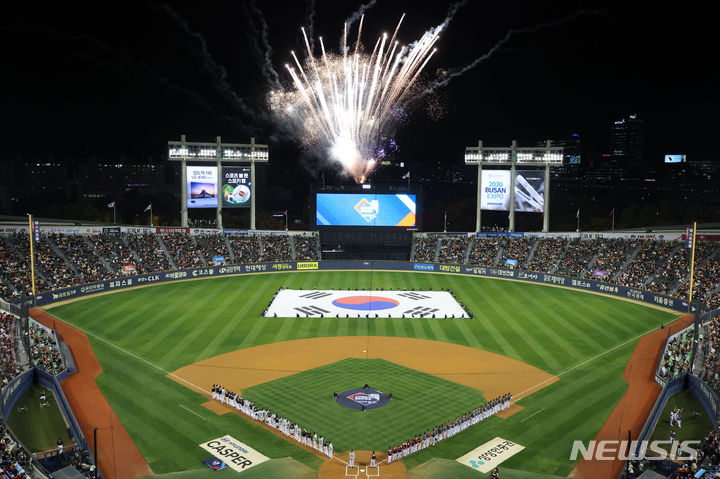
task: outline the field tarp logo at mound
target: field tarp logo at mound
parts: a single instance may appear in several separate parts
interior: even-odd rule
[[[229,435],[218,438],[199,444],[200,447],[210,453],[215,457],[226,463],[229,467],[238,472],[248,469],[269,460],[269,458]]]
[[[342,406],[352,409],[361,410],[377,409],[386,405],[391,400],[391,395],[379,391],[368,387],[343,391],[336,395],[336,402]]]
[[[516,454],[522,451],[525,447],[510,441],[497,437],[492,440],[474,449],[456,460],[462,464],[477,470],[483,473],[487,473],[491,471],[500,464]]]

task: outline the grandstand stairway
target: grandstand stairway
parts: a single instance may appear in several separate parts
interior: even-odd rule
[[[641,249],[642,248],[642,244],[640,241],[637,246],[631,253],[626,260],[618,270],[611,277],[611,282],[616,282],[620,276],[625,270],[628,266],[635,258]]]
[[[64,253],[57,245],[54,241],[52,241],[49,235],[45,235],[44,240],[50,245],[52,252],[64,262],[72,270],[75,275],[79,274],[75,266]]]
[[[533,258],[540,241],[539,237],[538,239],[536,239],[529,251],[528,256],[526,260],[521,266],[523,269],[528,269],[529,266]]]
[[[599,256],[606,247],[606,244],[602,244],[598,250],[587,263],[584,269],[580,272],[579,277],[585,277],[588,272],[591,271],[593,266],[597,260]]]
[[[468,242],[468,246],[464,256],[463,264],[469,264],[470,256],[474,245],[476,240],[476,237],[472,237],[470,241]]]
[[[91,248],[106,270],[109,274],[113,275],[116,273],[113,269],[109,261],[103,256],[98,253],[96,245],[92,242],[89,236],[85,236],[85,241],[90,248]]]
[[[549,271],[550,274],[556,273],[570,246],[570,239],[568,239],[562,252],[559,256],[556,263]]]
[[[296,247],[295,240],[294,236],[290,236],[290,245],[292,256],[292,261],[297,261],[297,252]]]
[[[203,267],[207,267],[208,263],[202,251],[202,249],[198,244],[197,238],[194,236],[190,236],[191,241],[197,253]]]
[[[499,262],[504,252],[505,243],[499,243],[497,252],[495,258],[494,258],[492,266],[498,265]]]
[[[164,243],[161,237],[161,235],[155,235],[158,245],[160,246],[170,265],[172,270],[178,269],[172,257],[172,256]]]
[[[648,276],[642,286],[646,289],[649,284],[651,284],[660,273],[667,265],[668,260],[674,256],[681,248],[685,247],[685,243],[680,243],[675,247],[665,259],[665,261],[659,261],[660,264],[658,265],[651,275]]]
[[[127,235],[123,233],[121,236],[124,244],[128,249],[131,253],[135,261],[136,265],[138,265],[142,264],[142,262],[141,258],[137,252],[131,247],[130,243],[127,238]]]
[[[227,235],[224,234],[223,236],[230,258],[230,264],[238,264],[233,250],[230,242]]]

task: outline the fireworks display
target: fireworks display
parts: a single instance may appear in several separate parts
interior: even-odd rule
[[[319,37],[320,57],[314,55],[304,29],[302,30],[307,50],[307,59],[303,65],[293,51],[294,64],[286,66],[293,83],[290,88],[271,91],[270,106],[274,112],[292,123],[294,132],[308,148],[321,148],[359,183],[363,183],[375,167],[381,155],[380,142],[403,115],[417,88],[418,78],[435,51],[434,47],[443,25],[427,31],[419,40],[404,46],[397,41],[397,35],[403,20],[403,14],[390,40],[386,34],[378,38],[371,54],[366,53],[361,43],[363,16],[360,20],[354,45],[348,46],[347,23],[344,28],[342,53],[337,54],[326,51],[323,39]]]

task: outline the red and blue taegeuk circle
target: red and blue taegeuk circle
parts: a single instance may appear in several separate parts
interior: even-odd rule
[[[349,296],[338,298],[332,302],[333,305],[344,309],[363,311],[374,311],[390,309],[399,305],[398,301],[391,298],[375,296]]]

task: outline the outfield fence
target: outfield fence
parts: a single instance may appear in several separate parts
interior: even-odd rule
[[[119,290],[127,288],[174,281],[256,273],[299,271],[366,270],[401,271],[429,272],[467,275],[490,278],[510,279],[593,292],[629,299],[682,312],[698,313],[698,305],[678,298],[635,288],[592,280],[561,275],[495,267],[432,263],[419,263],[403,261],[357,260],[329,261],[311,261],[259,263],[224,266],[216,266],[142,274],[138,275],[102,281],[40,293],[35,297],[38,307],[56,302],[94,294]],[[25,302],[24,306],[32,306],[34,300],[30,297]]]

